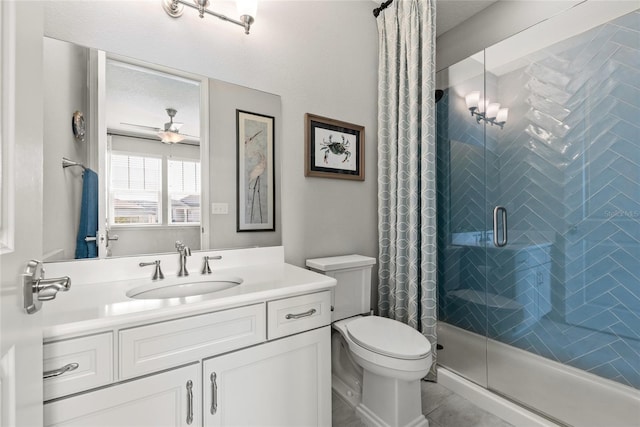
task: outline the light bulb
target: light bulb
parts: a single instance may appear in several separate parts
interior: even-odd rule
[[[255,19],[257,11],[257,0],[236,0],[236,4],[239,17],[245,16],[249,16]]]
[[[478,112],[484,113],[487,109],[487,107],[490,102],[491,101],[487,98],[480,98],[478,106]]]
[[[173,144],[178,143],[184,140],[185,138],[184,136],[176,132],[168,131],[160,131],[162,132],[158,132],[158,136],[161,138],[161,142],[165,143],[166,144]]]
[[[478,107],[479,103],[480,96],[480,92],[478,91],[473,91],[466,95],[465,98],[466,105],[468,109],[472,110]]]
[[[487,105],[486,113],[486,117],[490,119],[496,118],[497,115],[500,108],[500,104],[498,103],[491,103]]]
[[[498,110],[495,120],[498,123],[504,123],[507,121],[508,115],[508,108],[502,108]]]

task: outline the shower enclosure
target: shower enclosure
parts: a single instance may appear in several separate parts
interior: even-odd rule
[[[438,363],[470,380],[563,423],[575,425],[637,425],[640,421],[640,156],[640,12],[627,5],[604,8],[581,4],[437,73],[437,81],[444,94],[437,107],[439,247],[439,342],[443,346]]]

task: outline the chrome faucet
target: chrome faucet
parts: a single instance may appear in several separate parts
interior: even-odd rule
[[[209,260],[218,260],[222,259],[222,256],[204,256],[203,259],[203,266],[201,272],[201,274],[210,274],[213,272],[212,271],[209,264]]]
[[[160,264],[160,260],[154,260],[156,261],[148,262],[140,262],[139,265],[141,267],[149,266],[151,265],[155,265],[154,273],[153,273],[152,277],[152,281],[160,280],[164,279],[164,276],[161,269]]]
[[[181,241],[176,241],[175,246],[179,254],[179,258],[180,264],[179,270],[177,274],[178,277],[186,276],[190,275],[189,274],[186,267],[186,257],[191,256],[191,252],[189,247],[185,246]]]
[[[38,295],[37,297],[39,301],[49,301],[54,299],[59,291],[69,291],[71,284],[70,277],[66,276],[61,278],[41,279],[36,280],[36,286],[38,291]]]

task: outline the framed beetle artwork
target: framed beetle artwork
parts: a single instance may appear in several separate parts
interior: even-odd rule
[[[365,165],[364,154],[365,130],[363,126],[353,124],[306,113],[305,118],[305,176],[312,177],[334,178],[364,181],[365,177],[364,171]]]

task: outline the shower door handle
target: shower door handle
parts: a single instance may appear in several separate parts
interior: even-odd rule
[[[508,241],[507,226],[507,211],[505,207],[501,206],[496,206],[493,211],[493,240],[494,246],[498,247],[502,247],[506,246]],[[499,226],[499,216],[503,217],[502,218],[502,236],[499,240],[499,234],[498,230]]]

